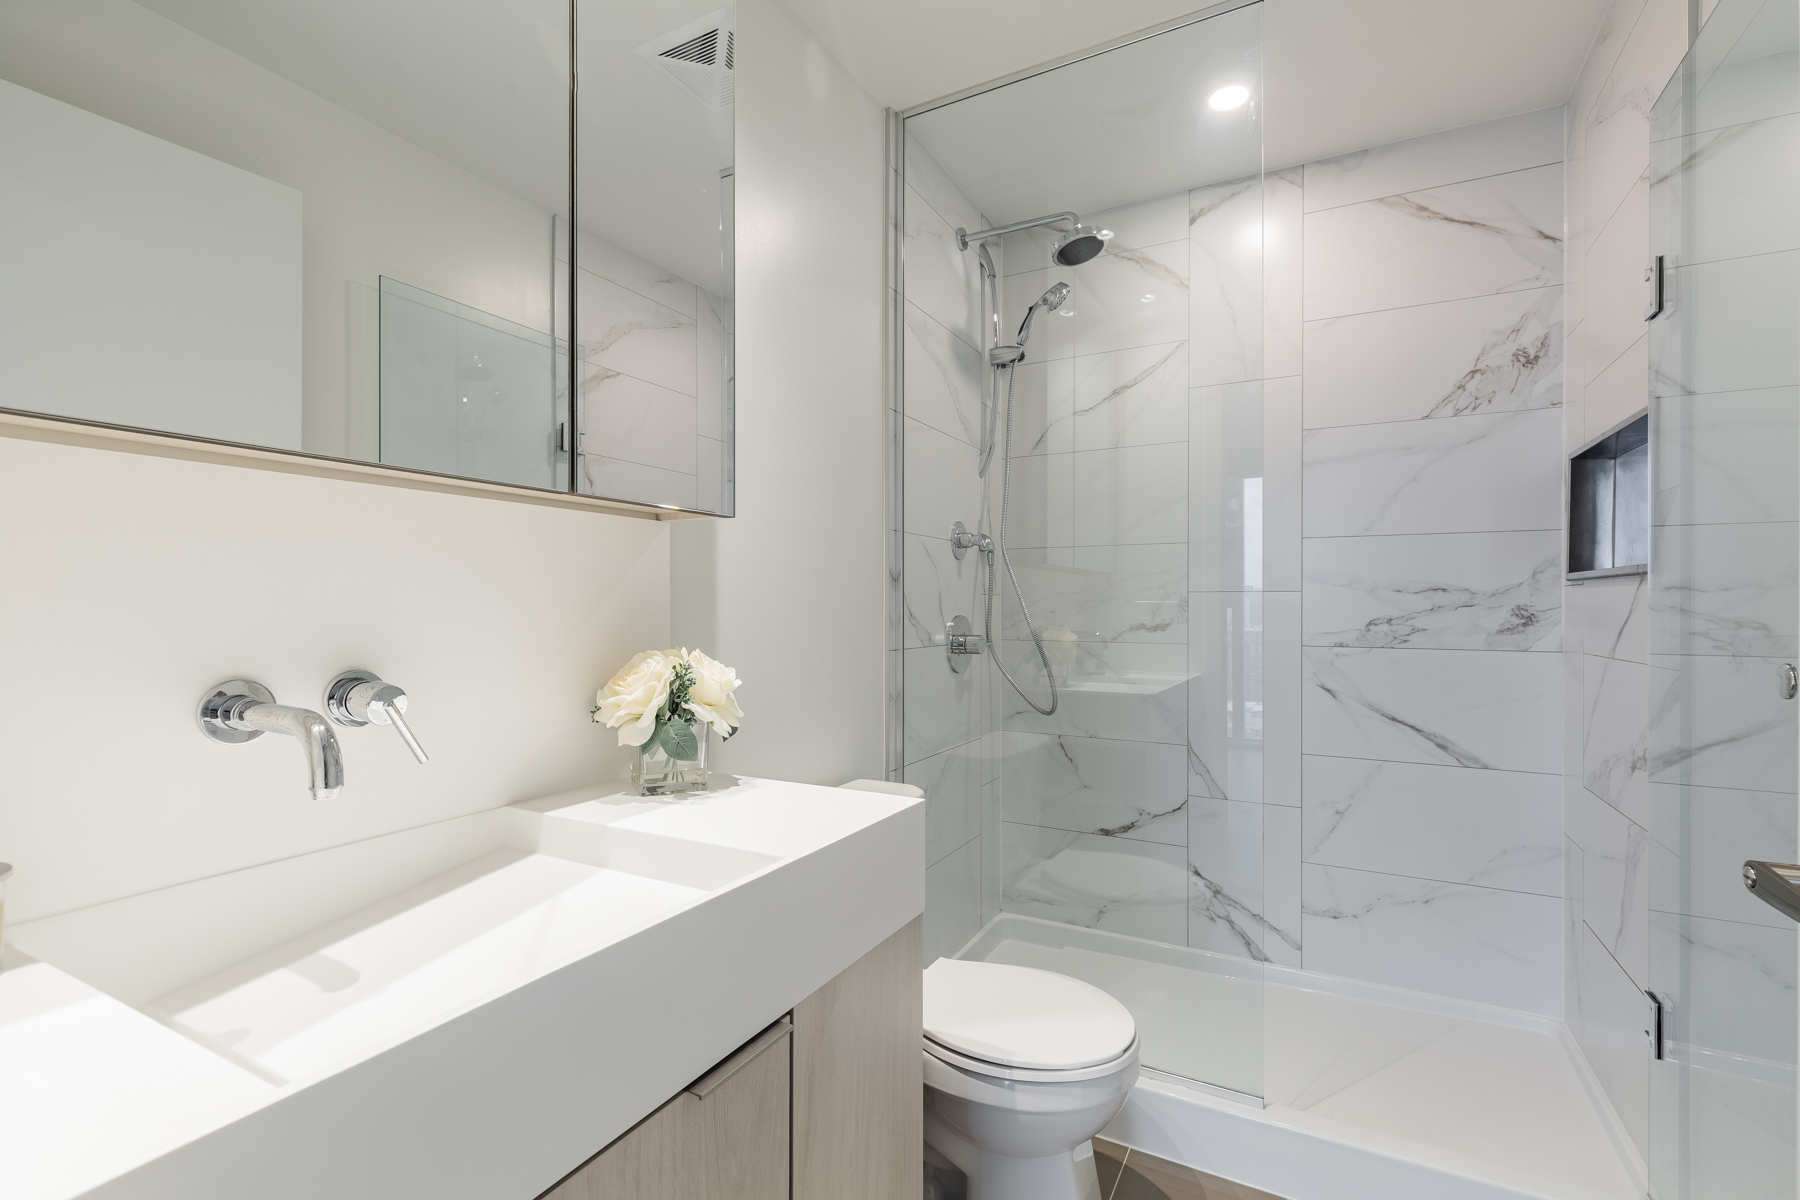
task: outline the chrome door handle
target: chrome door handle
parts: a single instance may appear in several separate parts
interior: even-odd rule
[[[1793,920],[1800,921],[1800,864],[1781,864],[1748,859],[1743,866],[1743,877],[1746,888],[1774,909]]]

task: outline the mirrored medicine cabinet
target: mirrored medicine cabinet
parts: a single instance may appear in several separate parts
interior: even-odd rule
[[[0,343],[9,386],[0,404],[8,413],[354,463],[658,509],[666,514],[733,514],[733,9],[703,0],[6,0],[0,13]]]

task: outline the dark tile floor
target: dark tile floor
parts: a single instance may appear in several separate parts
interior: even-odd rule
[[[1209,1175],[1096,1137],[1094,1141],[1096,1163],[1100,1177],[1102,1200],[1281,1200],[1269,1193]]]

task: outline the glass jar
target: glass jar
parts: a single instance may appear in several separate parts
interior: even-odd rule
[[[651,738],[650,748],[638,747],[632,769],[632,781],[639,795],[664,795],[705,790],[707,786],[707,761],[711,728],[697,723],[693,726],[697,747],[697,759],[680,759],[670,757],[658,738]]]

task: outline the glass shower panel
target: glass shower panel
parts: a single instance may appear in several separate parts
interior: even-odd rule
[[[1262,280],[1261,5],[1252,4],[908,117],[904,166],[903,410],[904,776],[930,795],[926,958],[952,954],[1043,967],[1088,980],[1115,995],[1135,1014],[1146,1068],[1251,1096],[1262,1095],[1262,689]],[[974,668],[959,674],[945,644],[948,623],[960,614],[991,641]],[[958,554],[953,523],[973,531],[975,545]],[[1105,245],[1086,258],[1074,240],[1085,236]]]
[[[1796,1190],[1796,925],[1743,887],[1744,861],[1796,859],[1796,703],[1782,695],[1782,668],[1800,652],[1796,512],[1800,304],[1800,26],[1792,0],[1721,0],[1651,114],[1651,272],[1661,257],[1663,310],[1649,325],[1653,495],[1649,646],[1649,987],[1644,1020],[1656,1055],[1657,1003],[1661,1005],[1661,1055],[1650,1068],[1650,1171],[1658,1200],[1793,1198]]]

